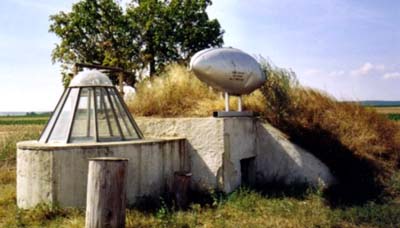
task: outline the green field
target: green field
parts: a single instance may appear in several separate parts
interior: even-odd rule
[[[39,124],[41,125],[46,124],[49,118],[49,115],[34,115],[28,116],[30,115],[27,115],[23,116],[0,116],[0,125],[35,125]]]

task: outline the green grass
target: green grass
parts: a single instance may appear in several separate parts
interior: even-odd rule
[[[203,204],[192,203],[187,211],[178,211],[164,204],[150,211],[143,211],[136,208],[127,209],[126,220],[126,227],[381,227],[387,228],[400,226],[400,204],[391,202],[385,204],[369,203],[363,206],[340,208],[331,208],[326,204],[324,199],[318,191],[310,191],[301,197],[291,196],[280,196],[274,193],[262,193],[258,191],[243,188],[225,196],[215,197],[213,201]],[[30,210],[19,210],[15,204],[15,183],[10,182],[0,186],[0,227],[84,227],[85,210],[71,208],[63,209],[46,205],[42,205]]]
[[[388,118],[392,120],[399,121],[400,121],[400,114],[396,113],[389,113],[391,114],[387,114]]]

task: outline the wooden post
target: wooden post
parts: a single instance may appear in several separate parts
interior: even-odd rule
[[[118,227],[125,227],[126,192],[127,173],[126,171],[128,163],[128,159],[111,157],[102,157],[98,158],[89,159],[88,183],[87,188],[86,217],[86,228]]]

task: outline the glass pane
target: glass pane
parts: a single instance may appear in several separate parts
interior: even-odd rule
[[[47,124],[46,127],[43,132],[40,139],[39,138],[39,142],[44,143],[45,143],[49,133],[54,124],[54,122],[57,116],[60,111],[62,105],[68,94],[68,90],[65,90],[63,94],[61,100],[60,98],[59,102],[56,107],[55,110],[52,115],[51,118]]]
[[[98,129],[99,141],[112,141],[121,140],[122,138],[113,112],[111,108],[109,100],[107,96],[107,94],[104,88],[100,88],[96,90],[97,120],[98,120]]]
[[[115,89],[110,88],[107,90],[109,90],[112,101],[114,105],[115,110],[117,114],[118,119],[121,126],[121,129],[123,134],[126,139],[138,139],[139,137],[130,120],[128,116],[127,112],[121,103],[116,94]]]
[[[70,142],[74,143],[85,142],[95,142],[95,126],[94,107],[94,103],[93,88],[82,88],[80,95],[79,104],[78,104],[72,128],[72,132]]]
[[[66,101],[63,107],[62,108],[61,112],[53,130],[50,137],[49,142],[66,142],[68,131],[68,127],[69,127],[72,120],[73,111],[78,97],[78,93],[79,89],[77,88],[71,88],[70,92]]]

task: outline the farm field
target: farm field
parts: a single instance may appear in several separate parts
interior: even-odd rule
[[[387,116],[389,119],[397,121],[400,121],[400,106],[372,106],[369,108],[372,108],[376,110],[379,113]]]
[[[378,113],[387,114],[400,114],[400,106],[374,106],[376,107],[371,107],[374,108]]]
[[[308,189],[300,186],[296,187],[271,187],[255,190],[243,188],[228,195],[223,195],[211,192],[205,197],[196,199],[186,211],[177,211],[162,199],[147,202],[127,210],[126,222],[128,227],[400,227],[400,201],[395,199],[383,203],[371,202],[361,206],[330,206],[322,191],[315,189]],[[16,193],[15,188],[16,184],[15,143],[22,140],[36,139],[44,126],[43,124],[22,124],[18,125],[0,125],[0,131],[3,136],[0,146],[0,227],[84,227],[84,209],[62,209],[46,205],[42,205],[32,210],[21,210],[16,207]],[[393,178],[393,188],[400,192],[400,174],[396,174]]]
[[[0,125],[42,125],[46,123],[49,118],[49,115],[34,115],[32,116],[0,116]]]

